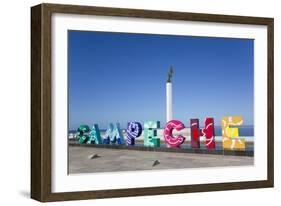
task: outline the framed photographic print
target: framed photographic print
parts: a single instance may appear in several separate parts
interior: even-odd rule
[[[68,200],[196,192],[241,189],[273,187],[274,180],[273,155],[273,128],[273,18],[268,18],[175,12],[51,4],[41,4],[31,8],[31,183],[31,197],[42,202]]]

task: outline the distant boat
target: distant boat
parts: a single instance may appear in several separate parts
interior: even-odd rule
[[[76,138],[76,134],[70,133],[69,132],[68,138],[71,139],[75,139]]]

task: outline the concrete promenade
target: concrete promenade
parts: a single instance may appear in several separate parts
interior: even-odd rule
[[[170,152],[143,151],[120,149],[98,148],[92,147],[69,146],[69,174],[80,173],[109,172],[125,171],[148,170],[170,169],[191,168],[216,167],[239,166],[254,165],[254,157],[244,156],[231,156],[207,154],[178,153]],[[95,153],[99,157],[91,158]],[[156,160],[157,160],[156,165],[154,166]]]

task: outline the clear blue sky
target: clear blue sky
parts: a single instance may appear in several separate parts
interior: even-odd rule
[[[142,123],[146,120],[160,120],[162,127],[165,122],[165,93],[165,88],[168,70],[170,65],[174,66],[173,87],[173,115],[174,119],[180,120],[188,127],[190,118],[200,118],[201,127],[205,117],[214,117],[216,126],[221,126],[221,117],[233,115],[244,117],[244,124],[249,125],[253,124],[253,104],[254,40],[244,39],[216,38],[146,34],[136,34],[80,31],[68,31],[69,110],[69,129],[75,129],[81,124],[87,124],[91,126],[96,122],[102,130],[111,122],[119,122],[124,129],[128,121],[138,121]]]

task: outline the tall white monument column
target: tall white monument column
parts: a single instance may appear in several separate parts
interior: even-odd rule
[[[171,66],[169,71],[168,74],[168,78],[166,84],[166,122],[168,122],[173,119],[172,114],[172,79],[173,71],[173,67]]]
[[[168,121],[172,120],[172,82],[167,82],[166,85],[166,122],[170,122]]]

